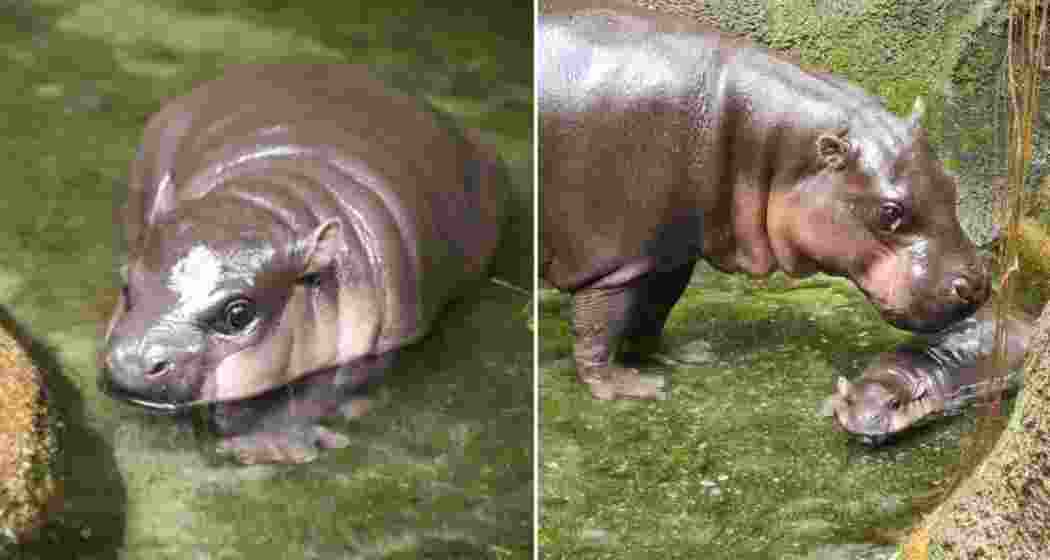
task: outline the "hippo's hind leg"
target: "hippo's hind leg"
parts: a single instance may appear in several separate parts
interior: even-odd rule
[[[573,295],[574,329],[574,355],[578,376],[589,388],[594,397],[603,400],[622,398],[659,399],[665,396],[663,389],[664,381],[662,377],[640,375],[638,370],[616,366],[611,362],[617,347],[640,311],[646,278],[642,277],[626,285],[612,287],[584,288]]]
[[[657,354],[661,348],[661,338],[664,327],[672,309],[687,287],[696,264],[696,260],[691,260],[678,266],[646,275],[639,286],[634,312],[630,314],[629,321],[625,332],[622,353],[627,361],[642,361],[650,357],[659,358]]]
[[[232,457],[244,464],[269,463],[305,463],[317,459],[321,450],[346,447],[350,442],[346,436],[320,425],[322,419],[339,414],[348,419],[362,416],[372,404],[364,390],[388,368],[393,358],[393,352],[378,357],[362,359],[353,364],[316,373],[287,386],[279,388],[254,398],[213,405],[212,418],[213,428],[220,437],[218,453]]]

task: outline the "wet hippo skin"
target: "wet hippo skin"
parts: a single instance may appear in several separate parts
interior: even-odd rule
[[[764,276],[778,269],[796,277],[821,272],[850,278],[893,326],[914,331],[936,331],[975,312],[989,295],[987,267],[959,226],[956,211],[956,185],[933,154],[920,124],[923,108],[919,99],[909,119],[896,117],[862,89],[825,73],[811,72],[745,42],[688,24],[672,25],[664,14],[650,24],[639,9],[622,16],[613,8],[541,16],[536,35],[539,131],[542,276],[557,288],[573,294],[576,373],[597,399],[663,397],[663,379],[613,364],[614,351],[622,345],[641,355],[654,351],[671,308],[684,291],[697,260],[702,258],[722,271]]]
[[[836,393],[830,397],[827,404],[835,426],[858,437],[862,442],[872,445],[884,443],[893,435],[942,416],[959,412],[962,407],[995,390],[1020,388],[1021,367],[1034,330],[1034,319],[1017,310],[1007,310],[1004,319],[1005,347],[1003,370],[998,370],[994,355],[997,319],[995,305],[988,304],[972,316],[938,333],[920,336],[876,357],[856,381],[839,378]]]
[[[147,125],[139,155],[132,165],[128,200],[120,216],[130,248],[123,291],[106,333],[99,384],[113,396],[154,410],[171,412],[198,405],[212,405],[223,448],[246,462],[302,462],[316,457],[318,448],[345,446],[346,438],[316,424],[320,418],[338,412],[357,414],[354,391],[388,367],[399,348],[423,338],[446,303],[482,276],[498,239],[506,177],[497,157],[466,138],[449,120],[414,98],[389,89],[360,67],[339,65],[240,66],[168,103]]]

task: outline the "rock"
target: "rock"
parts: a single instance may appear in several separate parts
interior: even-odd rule
[[[59,482],[53,469],[58,451],[55,430],[55,419],[48,409],[43,377],[14,339],[5,331],[0,331],[0,550],[9,545],[29,540],[61,503]]]

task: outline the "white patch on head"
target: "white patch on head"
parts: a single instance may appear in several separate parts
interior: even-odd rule
[[[173,267],[168,281],[170,290],[180,295],[179,306],[184,306],[196,301],[200,305],[207,305],[209,296],[222,278],[223,274],[223,260],[207,247],[199,245],[192,248],[187,255],[178,261]]]
[[[197,245],[173,266],[168,281],[168,287],[179,296],[178,306],[185,314],[193,314],[201,311],[213,303],[210,298],[221,281],[239,280],[246,286],[252,286],[254,277],[267,261],[273,258],[275,251],[272,247],[256,245],[223,256],[202,245]]]

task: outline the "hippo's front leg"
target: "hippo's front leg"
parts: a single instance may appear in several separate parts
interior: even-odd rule
[[[367,412],[372,400],[361,390],[365,385],[378,379],[393,361],[393,352],[378,357],[362,359],[353,364],[314,374],[287,386],[276,389],[258,397],[213,405],[211,418],[214,430],[221,437],[217,450],[220,454],[230,456],[245,464],[274,463],[306,463],[315,460],[321,450],[347,447],[349,438],[319,424],[324,418],[339,415],[347,419],[356,418]]]
[[[667,366],[696,365],[701,362],[672,351],[670,356],[666,351],[662,343],[662,334],[667,320],[674,305],[680,298],[689,284],[696,264],[695,260],[690,259],[683,264],[663,270],[657,270],[643,277],[638,287],[634,304],[635,311],[630,313],[631,321],[624,335],[625,349],[621,348],[621,354],[627,359],[638,361],[650,360]]]
[[[666,396],[663,390],[664,378],[657,376],[641,376],[637,370],[620,367],[613,364],[612,359],[616,348],[631,324],[636,318],[642,283],[636,282],[626,286],[587,288],[576,292],[573,297],[574,315],[573,325],[575,341],[574,354],[578,378],[588,386],[593,396],[601,400],[610,400],[618,398],[661,399]]]

